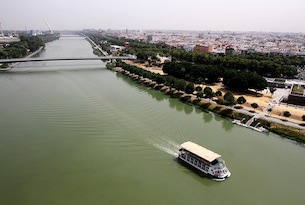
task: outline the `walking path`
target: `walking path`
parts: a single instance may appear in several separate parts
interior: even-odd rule
[[[280,91],[282,92],[278,92],[276,96],[272,99],[270,100],[268,105],[262,112],[256,113],[254,114],[244,109],[240,109],[230,108],[232,109],[238,111],[236,112],[241,112],[245,114],[252,115],[252,118],[249,119],[245,124],[245,125],[250,127],[250,126],[255,120],[260,118],[266,120],[271,121],[288,126],[290,126],[299,129],[305,129],[305,126],[300,126],[299,124],[286,120],[288,121],[283,121],[282,119],[276,118],[268,115],[268,113],[270,109],[272,110],[276,104],[280,103],[280,102],[287,94],[287,92],[285,91]]]
[[[87,36],[83,34],[82,34],[85,38],[86,36],[86,38],[94,48],[99,50],[104,56],[109,56],[109,55],[106,51],[102,50],[102,48],[98,45],[91,39]]]

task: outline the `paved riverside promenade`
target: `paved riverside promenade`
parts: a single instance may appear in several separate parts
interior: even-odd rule
[[[85,38],[86,36],[86,38],[93,47],[97,49],[105,56],[109,56],[109,55],[106,51],[102,50],[102,48],[98,45],[91,39],[87,36],[83,34],[80,35],[83,35]]]

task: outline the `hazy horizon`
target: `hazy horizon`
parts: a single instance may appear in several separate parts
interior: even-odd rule
[[[53,30],[111,29],[114,30],[121,30],[125,29],[134,30],[189,30],[198,31],[202,30],[221,31],[235,31],[246,32],[250,31],[263,32],[305,33],[305,25],[304,21],[305,17],[305,0],[292,0],[288,1],[280,0],[276,1],[266,0],[255,0],[247,2],[240,0],[232,0],[230,1],[220,0],[213,2],[202,0],[169,0],[165,1],[157,0],[131,0],[127,1],[119,0],[91,0],[78,2],[70,0],[63,1],[55,0],[51,1],[35,0],[15,0],[13,3],[8,0],[2,0],[0,11],[0,20],[3,30],[46,30],[48,29],[43,19],[45,19]]]

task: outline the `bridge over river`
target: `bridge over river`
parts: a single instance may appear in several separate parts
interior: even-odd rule
[[[46,61],[68,61],[87,60],[136,60],[137,58],[133,56],[102,56],[100,57],[88,57],[70,58],[24,58],[6,59],[0,59],[0,63],[16,63],[27,62]]]

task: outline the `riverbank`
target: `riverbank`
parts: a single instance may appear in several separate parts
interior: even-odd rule
[[[268,89],[261,91],[250,91],[246,93],[240,93],[235,91],[227,90],[220,82],[219,84],[209,85],[196,84],[195,86],[201,86],[203,91],[205,87],[210,87],[214,93],[219,91],[223,93],[231,92],[234,96],[236,100],[237,99],[242,96],[246,99],[246,103],[242,104],[243,109],[253,113],[253,107],[251,106],[254,102],[259,106],[254,110],[259,113],[264,112],[264,115],[269,117],[272,116],[272,118],[277,119],[277,121],[281,120],[285,124],[290,123],[290,125],[303,125],[301,126],[296,126],[296,128],[303,129],[304,119],[303,121],[303,116],[305,116],[305,107],[295,106],[290,106],[281,104],[279,99],[283,98],[283,96],[288,96],[288,91],[284,89],[277,89],[272,95]],[[149,67],[148,62],[142,63],[132,61],[128,60],[124,60],[125,63],[157,74],[164,75],[161,67]],[[288,121],[284,114],[287,110],[291,115]],[[268,111],[269,108],[271,108],[271,112]]]
[[[41,46],[38,50],[32,53],[31,53],[23,58],[26,58],[24,59],[29,58],[41,52],[44,48],[44,46]],[[11,69],[20,64],[20,62],[17,62],[15,63],[10,64],[12,65],[8,65],[8,67],[0,69],[0,71],[6,71]]]
[[[109,54],[105,51],[98,45],[89,37],[84,34],[80,34],[86,38],[86,39],[91,45],[93,49],[94,54],[100,56],[109,56]]]
[[[108,64],[107,68],[119,72],[132,79],[138,82],[147,86],[151,87],[156,90],[159,90],[172,97],[180,99],[182,102],[190,104],[199,108],[204,111],[209,111],[231,119],[235,119],[241,121],[247,121],[256,115],[261,114],[260,118],[252,121],[249,125],[249,127],[255,127],[259,124],[264,128],[285,138],[295,141],[299,143],[305,143],[305,127],[301,126],[297,124],[289,124],[290,122],[284,120],[280,120],[269,116],[265,116],[263,112],[259,113],[255,113],[242,109],[220,105],[215,102],[211,100],[202,98],[198,98],[194,95],[187,94],[184,92],[170,87],[163,84],[159,84],[154,80],[138,75],[121,67],[113,67],[112,65]]]

